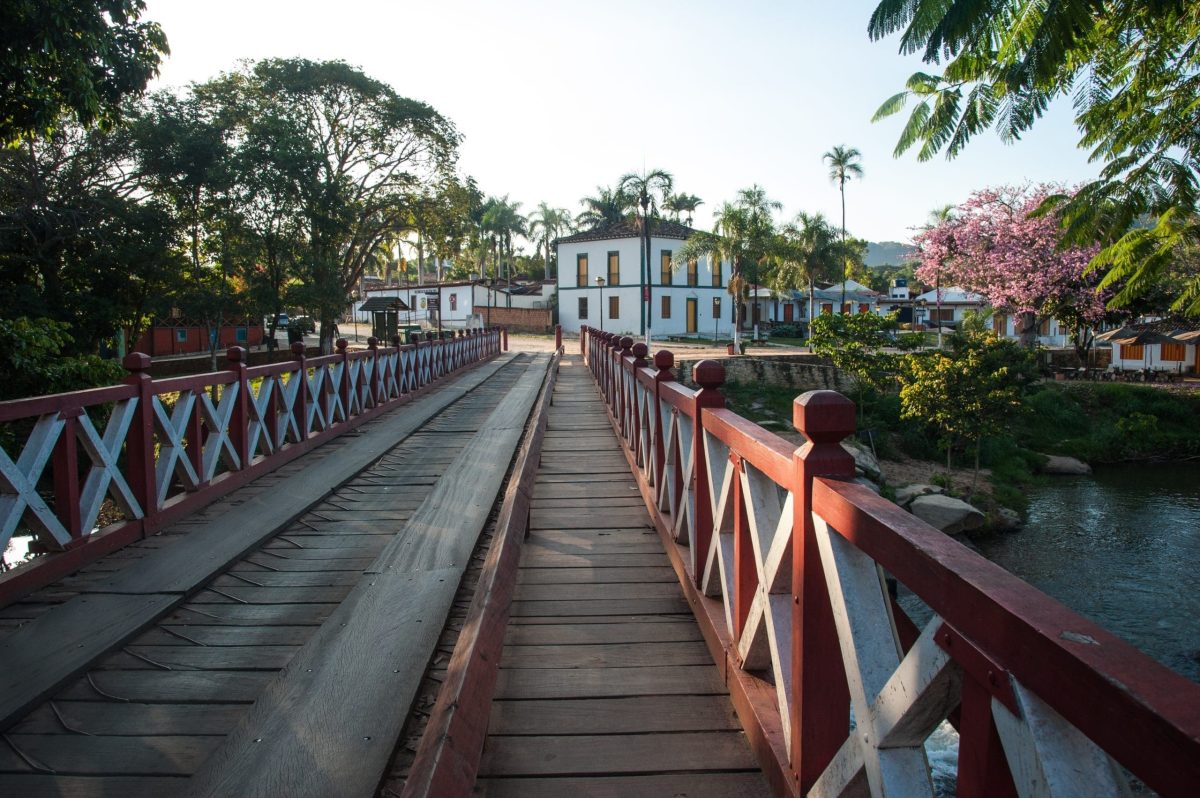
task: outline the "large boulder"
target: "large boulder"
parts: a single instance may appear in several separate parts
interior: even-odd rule
[[[915,483],[897,488],[895,502],[902,507],[907,507],[913,500],[922,495],[937,494],[943,493],[943,489],[938,486],[921,483]]]
[[[1006,507],[1000,507],[995,510],[992,526],[995,530],[1004,532],[1015,531],[1021,528],[1023,524],[1020,514],[1016,511]]]
[[[877,483],[882,482],[882,471],[877,459],[870,451],[853,444],[843,441],[841,446],[854,457],[856,469],[864,476]]]
[[[952,497],[938,494],[929,494],[916,497],[909,506],[909,511],[932,526],[951,535],[956,535],[966,531],[978,528],[984,524],[985,514],[968,503]]]
[[[1065,456],[1043,455],[1047,458],[1041,469],[1041,473],[1056,475],[1085,475],[1093,473],[1091,467],[1086,463],[1075,458]]]

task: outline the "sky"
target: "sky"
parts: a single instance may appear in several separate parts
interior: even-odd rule
[[[1007,146],[992,131],[978,136],[957,159],[919,163],[912,151],[897,159],[892,152],[907,113],[872,124],[874,110],[917,70],[933,71],[916,56],[899,56],[896,37],[873,43],[865,32],[874,3],[863,0],[736,0],[607,0],[601,3],[572,0],[393,0],[292,0],[286,4],[261,0],[147,0],[144,17],[162,24],[172,50],[152,88],[183,87],[235,68],[239,60],[284,57],[345,61],[392,86],[402,95],[424,101],[450,119],[464,136],[458,166],[488,194],[509,195],[528,213],[542,201],[577,212],[580,198],[632,171],[663,168],[674,176],[676,189],[704,199],[694,222],[708,229],[713,208],[755,182],[783,204],[782,220],[806,210],[840,221],[840,200],[821,155],[837,144],[856,147],[862,154],[863,180],[846,186],[847,226],[850,234],[873,241],[907,241],[934,208],[963,201],[973,190],[993,185],[1044,182],[1074,184],[1094,177],[1098,170],[1078,147],[1069,102],[1060,102],[1020,141]]]

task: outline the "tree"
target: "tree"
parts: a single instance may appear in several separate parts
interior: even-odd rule
[[[682,214],[687,214],[683,221],[689,228],[693,222],[693,215],[700,205],[705,204],[698,196],[685,193],[676,193],[667,197],[664,203],[664,209],[671,213],[672,221],[680,222]]]
[[[972,495],[978,478],[980,451],[983,438],[1002,433],[1022,411],[1021,395],[1036,378],[1032,354],[1011,342],[997,337],[991,333],[977,328],[957,331],[948,350],[939,349],[903,357],[900,373],[901,417],[925,422],[939,431],[947,458],[947,472],[951,469],[954,448],[961,443],[971,445],[974,452],[974,477],[971,490]]]
[[[811,325],[815,317],[815,285],[818,280],[827,279],[836,273],[845,260],[845,244],[838,239],[837,232],[822,214],[808,214],[801,211],[792,223],[782,229],[773,249],[773,256],[776,262],[773,283],[774,288],[781,291],[804,287],[808,296],[808,307],[807,316],[812,334]]]
[[[661,168],[640,173],[629,173],[621,177],[618,183],[618,191],[631,197],[635,205],[635,211],[640,211],[639,220],[642,241],[641,246],[640,280],[642,297],[641,308],[642,326],[648,345],[651,339],[652,320],[651,287],[652,283],[651,264],[651,241],[653,220],[658,214],[659,209],[670,195],[674,177]]]
[[[161,58],[169,52],[165,35],[156,23],[138,21],[145,8],[143,0],[1,0],[0,5],[0,87],[0,148],[49,134],[65,121],[88,127],[96,123],[108,128],[120,115],[122,101],[140,94],[157,71]]]
[[[623,221],[634,211],[635,199],[620,189],[597,186],[595,195],[581,198],[580,202],[583,208],[575,220],[577,227],[591,229]]]
[[[341,62],[315,62],[302,59],[270,59],[219,79],[243,108],[242,118],[261,119],[290,130],[288,137],[305,143],[306,156],[288,165],[289,175],[303,203],[307,243],[300,266],[303,280],[303,301],[321,320],[321,348],[332,351],[333,328],[378,244],[405,228],[414,197],[425,186],[451,173],[460,137],[451,123],[429,106],[400,96],[390,87]]]
[[[1033,347],[1039,318],[1071,314],[1075,319],[1077,340],[1106,315],[1104,296],[1096,291],[1097,278],[1087,273],[1088,264],[1098,247],[1063,246],[1063,235],[1055,216],[1035,213],[1052,189],[1046,186],[1027,188],[1002,187],[975,192],[960,207],[914,237],[921,263],[916,276],[940,287],[948,281],[984,296],[992,306],[1017,314],[1021,322],[1020,335],[1024,346]]]
[[[896,314],[882,316],[874,313],[856,314],[839,313],[822,316],[812,320],[812,332],[809,342],[812,351],[830,359],[835,367],[851,376],[856,389],[860,423],[865,411],[865,398],[869,390],[884,391],[893,385],[898,364],[897,356],[882,350],[893,345],[891,334],[899,327]]]
[[[941,151],[954,158],[976,134],[994,127],[1005,141],[1015,141],[1035,124],[1054,100],[1071,94],[1082,147],[1090,149],[1092,160],[1105,163],[1099,178],[1072,194],[1046,197],[1047,207],[1056,206],[1073,245],[1101,244],[1090,265],[1105,274],[1099,285],[1116,289],[1109,300],[1117,306],[1132,302],[1185,251],[1200,241],[1200,179],[1200,53],[1200,5],[1184,0],[1031,3],[1015,0],[944,2],[940,0],[882,0],[870,18],[869,33],[874,40],[901,31],[901,53],[921,52],[926,64],[948,60],[942,73],[917,72],[909,78],[906,89],[883,102],[874,119],[899,113],[910,99],[917,100],[896,146],[896,156],[919,144],[918,158],[926,161]],[[1174,310],[1200,315],[1200,277],[1195,277],[1176,298]],[[1149,226],[1138,223],[1145,218],[1156,220]]]
[[[498,248],[497,254],[507,265],[504,275],[505,279],[511,281],[513,268],[513,237],[517,235],[525,235],[527,231],[526,219],[518,212],[522,203],[510,201],[507,194],[500,198],[492,198],[482,220],[484,225],[492,234]],[[511,307],[511,293],[506,293],[507,302]]]
[[[550,265],[550,250],[552,242],[558,237],[563,230],[571,231],[575,225],[567,209],[552,208],[542,201],[529,217],[529,235],[533,236],[536,244],[544,250],[544,279],[549,280],[551,276]]]
[[[861,164],[861,154],[856,148],[837,145],[822,155],[822,160],[829,166],[829,177],[831,181],[837,183],[840,191],[842,216],[841,232],[843,244],[846,239],[845,184],[849,179],[861,179],[863,172]],[[849,268],[848,263],[842,275],[842,287],[841,306],[845,306],[845,284],[849,277]]]

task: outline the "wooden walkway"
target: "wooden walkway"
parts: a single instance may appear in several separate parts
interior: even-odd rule
[[[533,498],[528,537],[525,543],[477,790],[490,798],[560,796],[729,798],[770,794],[729,702],[720,670],[713,663],[648,514],[589,372],[577,355],[562,360]]]

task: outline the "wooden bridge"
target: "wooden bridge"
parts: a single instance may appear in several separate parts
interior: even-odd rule
[[[813,392],[796,399],[795,423],[808,441],[801,449],[725,409],[719,363],[699,363],[691,390],[675,380],[672,355],[585,328],[579,353],[514,354],[498,330],[349,352],[248,368],[234,348],[226,372],[154,381],[144,355],[127,357],[128,379],[121,386],[0,404],[0,542],[28,529],[42,555],[0,577],[0,796],[625,796],[1194,795],[1200,780],[1200,688],[854,482],[853,462],[838,443],[853,432],[854,407],[837,393]],[[926,741],[937,731],[954,766],[932,777]]]

